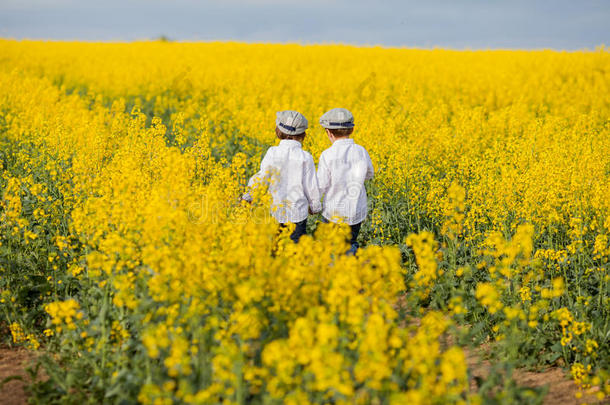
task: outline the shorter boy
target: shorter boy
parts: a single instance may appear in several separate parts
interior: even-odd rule
[[[262,160],[259,172],[252,177],[248,183],[249,189],[262,179],[269,183],[268,189],[272,196],[271,214],[282,225],[290,222],[295,224],[295,228],[290,238],[296,243],[306,232],[307,217],[309,212],[316,213],[321,211],[320,195],[316,175],[315,166],[311,154],[302,149],[302,143],[305,137],[308,126],[308,121],[303,115],[295,111],[288,110],[277,113],[275,132],[280,141],[278,146],[270,147]],[[248,192],[242,198],[247,201],[252,201],[251,197]]]
[[[321,153],[318,165],[317,177],[321,193],[324,197],[322,215],[325,220],[336,222],[341,221],[347,223],[351,229],[350,249],[347,254],[355,254],[359,246],[357,240],[361,226],[367,215],[367,196],[364,184],[365,180],[373,179],[374,169],[368,153],[365,148],[357,144],[349,137],[353,133],[354,123],[354,118],[351,112],[343,108],[334,108],[325,113],[320,119],[320,123],[325,129],[332,146]]]

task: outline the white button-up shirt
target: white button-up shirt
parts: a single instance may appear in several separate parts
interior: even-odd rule
[[[303,150],[301,143],[295,140],[285,140],[280,141],[279,145],[269,148],[261,163],[260,171],[249,180],[248,187],[253,187],[257,182],[265,181],[269,185],[268,189],[272,196],[273,200],[271,208],[271,214],[280,223],[292,222],[296,223],[307,219],[309,208],[314,214],[321,211],[320,193],[316,176],[315,166],[311,154]],[[244,197],[248,199],[248,194]]]
[[[365,220],[367,213],[367,196],[364,184],[365,180],[372,179],[374,175],[374,169],[369,155],[365,148],[357,144],[350,138],[344,138],[335,140],[332,146],[322,153],[319,160],[317,175],[320,191],[324,197],[322,215],[328,220],[334,221],[339,218],[349,225],[355,225]]]

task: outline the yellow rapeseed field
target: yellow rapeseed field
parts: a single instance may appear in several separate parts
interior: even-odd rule
[[[10,330],[13,342],[48,353],[39,360],[50,380],[31,385],[34,403],[90,403],[357,404],[538,403],[543,391],[516,386],[510,375],[514,367],[563,366],[584,393],[603,399],[610,394],[610,54],[605,48],[584,52],[527,51],[456,51],[226,43],[79,43],[0,40],[0,326]],[[347,229],[309,218],[309,234],[296,246],[269,216],[269,198],[261,189],[251,205],[238,199],[269,145],[275,145],[275,111],[300,110],[311,122],[303,147],[317,159],[330,142],[316,121],[332,107],[346,107],[355,114],[355,140],[369,151],[377,177],[368,185],[369,213],[361,231],[361,249],[356,256],[345,256]],[[489,345],[495,364],[486,383],[474,384],[466,353],[484,342]]]

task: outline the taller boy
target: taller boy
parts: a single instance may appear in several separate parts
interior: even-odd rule
[[[261,163],[260,171],[249,180],[248,187],[250,188],[260,181],[267,180],[273,200],[272,205],[272,215],[280,224],[295,223],[295,228],[290,238],[296,243],[306,232],[307,217],[309,212],[316,213],[321,210],[320,197],[316,176],[315,166],[311,154],[302,149],[302,143],[305,137],[308,126],[308,121],[303,115],[296,111],[286,110],[277,113],[275,132],[280,141],[278,146],[273,146],[269,148]],[[248,193],[242,197],[247,201],[251,201],[251,197]]]
[[[354,254],[358,248],[357,238],[362,224],[367,214],[367,196],[364,184],[365,180],[373,179],[374,169],[369,155],[365,148],[357,144],[350,137],[354,128],[354,118],[351,112],[343,108],[337,108],[327,111],[320,119],[320,124],[325,128],[332,145],[321,154],[318,165],[317,176],[320,192],[324,196],[322,216],[328,221],[337,222],[341,221],[351,226],[350,253]]]

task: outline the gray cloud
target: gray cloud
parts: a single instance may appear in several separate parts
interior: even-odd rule
[[[109,0],[103,2],[67,0],[0,0],[0,36],[18,38],[101,40],[131,40],[153,38],[164,35],[177,40],[234,40],[252,42],[349,43],[347,44],[417,47],[481,48],[544,48],[567,49],[593,48],[610,41],[610,2],[602,0],[569,1],[521,0],[506,1],[494,0],[367,1],[363,0],[304,1],[288,0]]]

